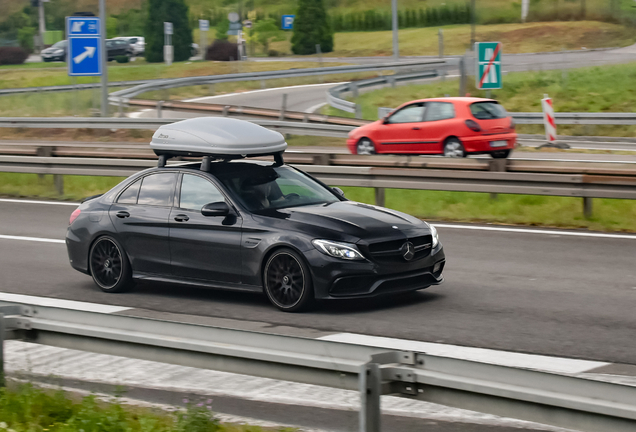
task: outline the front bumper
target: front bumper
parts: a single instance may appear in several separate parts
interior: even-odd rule
[[[380,264],[369,260],[361,261],[348,261],[330,257],[316,250],[308,251],[305,255],[312,271],[315,297],[319,299],[333,299],[362,298],[423,289],[433,285],[439,285],[444,281],[442,273],[446,262],[443,248],[440,244],[429,256],[417,260],[396,265]]]
[[[514,149],[517,138],[517,133],[505,133],[507,134],[486,135],[470,137],[466,137],[460,138],[467,153],[490,153],[503,150]],[[498,143],[504,141],[505,141],[506,145],[501,145],[493,146],[494,141]]]

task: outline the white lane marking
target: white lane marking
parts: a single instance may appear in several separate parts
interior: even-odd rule
[[[312,87],[329,86],[334,86],[347,83],[348,82],[337,82],[335,83],[329,83],[315,84],[301,85],[271,88],[261,89],[243,92],[238,92],[214,96],[210,96],[194,98],[185,100],[185,102],[196,102],[216,99],[235,96],[246,95],[257,93],[289,89],[295,89]]]
[[[518,353],[479,348],[466,347],[460,346],[381,337],[349,333],[340,333],[317,338],[322,340],[397,350],[420,352],[432,355],[499,365],[504,366],[538,370],[548,372],[574,374],[583,372],[611,364],[612,363],[573,359]]]
[[[41,242],[54,243],[65,243],[65,240],[45,238],[34,237],[20,236],[4,235],[0,235],[0,239],[14,240],[25,241]]]
[[[132,309],[133,308],[100,304],[52,298],[0,292],[0,302],[13,303],[18,303],[37,306],[49,307],[53,307],[91,312],[104,313],[115,313]]]
[[[80,204],[81,203],[73,202],[51,201],[24,200],[16,199],[0,199],[0,202],[20,203],[35,204],[58,205],[75,206],[79,206]]]
[[[568,231],[531,229],[516,228],[498,227],[492,227],[459,225],[455,225],[432,223],[435,227],[457,229],[477,230],[490,231],[509,232],[533,234],[562,236],[572,236],[589,237],[604,238],[623,239],[636,240],[636,235],[611,234]]]
[[[314,105],[304,111],[306,112],[304,113],[309,113],[311,114],[328,104],[325,102]]]

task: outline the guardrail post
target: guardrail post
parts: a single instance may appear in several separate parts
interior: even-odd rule
[[[265,79],[264,81],[263,79],[260,81],[261,89],[265,89],[266,87]]]
[[[385,188],[381,187],[376,187],[375,189],[374,187],[375,197],[375,203],[376,205],[381,207],[385,207]]]
[[[162,118],[162,108],[164,101],[160,100],[162,101],[158,101],[156,106],[157,114],[157,118]]]
[[[352,96],[354,99],[358,98],[358,88],[357,84],[352,82],[349,86],[350,86],[350,91],[352,92]]]
[[[229,105],[225,105],[223,108],[222,112],[222,116],[227,117],[229,112],[230,107]]]
[[[361,119],[362,117],[361,106],[360,104],[356,104],[355,107],[355,118],[357,119]]]
[[[505,172],[507,171],[508,159],[491,159],[489,162],[489,171],[494,172]],[[499,197],[497,193],[490,193],[490,198],[491,200],[495,200]]]
[[[439,29],[438,34],[438,42],[439,54],[439,58],[443,58],[444,56],[444,41],[443,30],[441,29]]]
[[[360,403],[359,424],[359,432],[381,432],[381,415],[380,398],[382,389],[380,365],[376,363],[368,363],[361,366],[359,377]]]
[[[0,312],[0,388],[5,387],[4,370],[4,342],[6,329],[5,326],[4,314]]]
[[[593,198],[589,197],[583,197],[583,209],[584,217],[587,219],[591,218],[593,213]]]
[[[55,174],[53,175],[54,179],[54,183],[56,191],[57,191],[58,195],[63,195],[64,193],[64,182],[63,175],[59,174]]]
[[[460,72],[459,93],[458,97],[462,97],[466,96],[466,80],[467,82],[466,76],[465,59],[463,56],[460,60],[459,67]]]
[[[208,94],[210,95],[214,95],[215,93],[215,87],[214,83],[212,83],[208,85]]]
[[[281,121],[285,119],[285,114],[287,102],[288,93],[284,93],[282,96],[282,102],[281,109],[279,117],[279,121],[280,119]]]

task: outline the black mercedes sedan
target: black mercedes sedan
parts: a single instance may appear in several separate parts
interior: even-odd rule
[[[209,161],[165,165],[140,172],[127,179],[105,194],[85,201],[72,214],[66,240],[70,262],[73,268],[92,276],[97,286],[105,292],[119,292],[130,288],[136,280],[175,282],[216,288],[263,292],[275,306],[284,311],[299,311],[309,306],[314,299],[336,299],[366,297],[421,289],[442,283],[445,256],[435,228],[424,221],[400,212],[347,200],[339,189],[330,187],[299,170],[281,163],[242,159]]]

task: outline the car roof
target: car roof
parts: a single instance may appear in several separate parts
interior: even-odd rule
[[[247,121],[221,117],[198,117],[160,126],[153,136],[150,146],[157,155],[165,155],[170,156],[177,155],[210,156],[225,158],[256,156],[278,154],[284,152],[287,147],[284,137],[279,133]]]
[[[473,97],[440,97],[436,98],[431,98],[415,100],[406,103],[429,102],[462,102],[468,104],[478,102],[498,102],[494,99]]]

